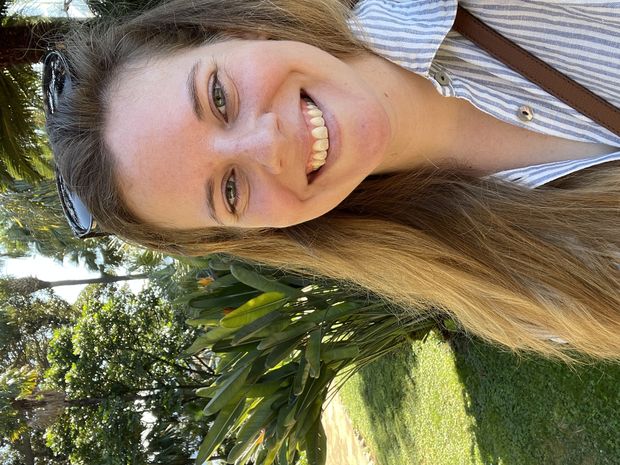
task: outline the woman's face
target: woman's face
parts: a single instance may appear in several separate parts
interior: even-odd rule
[[[143,220],[163,227],[190,228],[224,225],[247,228],[260,227],[285,227],[313,219],[334,208],[379,165],[389,147],[390,125],[377,88],[356,69],[355,61],[343,61],[313,46],[291,41],[230,40],[132,64],[124,70],[111,90],[104,138],[114,156],[122,193],[132,210]],[[312,161],[326,156],[325,165],[311,175]],[[319,108],[313,109],[306,96]]]

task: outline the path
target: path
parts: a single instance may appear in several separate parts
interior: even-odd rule
[[[322,416],[323,425],[326,432],[327,440],[327,458],[326,465],[377,465],[375,460],[371,456],[363,441],[363,438],[356,433],[338,394],[336,394],[330,402],[324,409]]]

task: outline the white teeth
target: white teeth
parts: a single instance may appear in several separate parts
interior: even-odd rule
[[[312,148],[314,152],[324,151],[328,149],[329,148],[329,144],[328,139],[319,139],[314,142]]]
[[[313,172],[317,170],[326,163],[327,154],[327,150],[329,147],[329,141],[328,130],[325,124],[322,111],[308,98],[304,98],[306,105],[306,112],[310,118],[310,123],[314,128],[310,131],[315,140],[312,146],[312,154],[308,169],[311,167]]]
[[[320,126],[322,127],[315,127],[311,132],[312,135],[317,139],[322,139],[327,140],[328,134],[327,128],[324,126]]]

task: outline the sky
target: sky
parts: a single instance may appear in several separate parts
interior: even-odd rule
[[[83,266],[77,266],[66,262],[61,264],[51,259],[39,256],[4,260],[4,265],[0,270],[0,275],[8,275],[16,277],[21,277],[34,276],[42,280],[51,281],[70,279],[78,279],[98,277],[99,274],[90,271]],[[78,295],[84,287],[84,285],[76,285],[72,286],[61,286],[55,288],[55,292],[68,302],[73,303],[76,299]]]
[[[8,12],[19,12],[26,16],[72,17],[81,17],[90,16],[90,11],[83,0],[71,0],[67,2],[69,4],[66,12],[64,7],[65,1],[61,0],[14,0]]]

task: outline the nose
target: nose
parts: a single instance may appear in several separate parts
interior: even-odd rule
[[[251,160],[267,169],[271,174],[279,174],[283,171],[284,145],[285,140],[279,128],[278,118],[276,114],[269,112],[261,115],[244,125],[237,131],[232,131],[225,150],[231,157],[237,157],[244,161]]]

